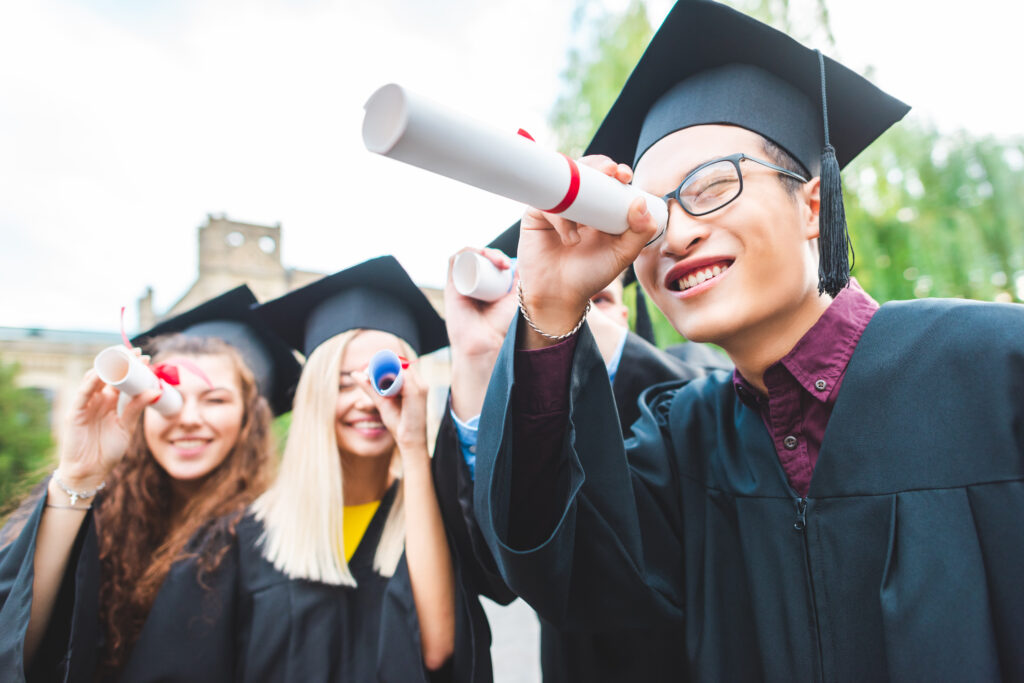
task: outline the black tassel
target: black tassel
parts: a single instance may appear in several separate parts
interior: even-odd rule
[[[824,292],[834,297],[849,284],[852,248],[847,227],[843,198],[840,169],[834,149],[830,143],[826,89],[826,79],[824,58],[821,52],[816,50],[819,59],[824,137],[824,147],[821,158],[819,228],[819,294]]]
[[[851,245],[847,227],[842,191],[840,171],[834,148],[827,143],[821,156],[819,230],[819,294],[825,292],[834,297],[849,284],[850,274],[850,262],[849,257]]]
[[[635,333],[650,343],[656,346],[656,343],[653,326],[647,306],[646,299],[642,288],[639,282],[636,282],[636,298]]]

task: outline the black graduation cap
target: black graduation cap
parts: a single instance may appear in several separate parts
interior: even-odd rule
[[[180,333],[187,336],[219,338],[237,349],[254,375],[261,393],[266,397],[275,415],[279,415],[289,411],[301,368],[290,348],[275,336],[252,310],[257,301],[250,289],[242,285],[179,315],[162,322],[132,339],[132,343],[145,349],[153,338],[164,334]]]
[[[501,251],[506,255],[512,258],[517,256],[519,237],[520,234],[521,220],[517,220],[514,224],[504,231],[487,245],[488,248],[497,249]]]
[[[307,357],[323,342],[350,329],[372,329],[388,332],[406,341],[419,356],[449,345],[444,322],[425,296],[393,256],[382,256],[362,263],[324,278],[260,306],[256,310],[262,318],[282,339]]]
[[[885,93],[848,68],[803,45],[783,33],[740,12],[710,0],[678,0],[651,41],[585,153],[604,154],[617,161],[637,161],[655,143],[670,133],[699,124],[726,124],[740,126],[766,137],[794,157],[810,175],[822,174],[819,288],[834,295],[849,282],[848,240],[838,171],[910,110],[908,106]]]

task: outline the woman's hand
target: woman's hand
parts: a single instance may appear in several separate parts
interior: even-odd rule
[[[143,409],[161,395],[158,390],[146,391],[127,402],[121,415],[117,414],[119,392],[105,385],[93,369],[86,374],[73,402],[66,425],[60,459],[59,471],[62,482],[73,490],[90,490],[99,485],[124,456]]]
[[[427,388],[413,368],[402,369],[402,387],[397,395],[390,397],[382,397],[373,389],[369,379],[365,372],[353,373],[353,377],[357,380],[360,388],[369,396],[380,416],[382,422],[394,439],[403,457],[419,449],[427,454],[426,429],[426,406]]]

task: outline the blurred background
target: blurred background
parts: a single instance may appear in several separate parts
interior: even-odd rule
[[[439,307],[447,257],[463,245],[482,246],[520,216],[522,206],[365,152],[360,135],[363,103],[378,86],[395,81],[503,130],[528,129],[540,143],[574,155],[582,150],[672,2],[668,0],[434,0],[431,4],[409,0],[256,0],[221,2],[205,0],[35,0],[0,5],[0,514],[50,466],[65,404],[98,350],[119,341],[119,308],[126,305],[129,334],[246,281],[262,301],[376,255],[393,252]],[[848,217],[856,256],[853,273],[876,300],[956,296],[1015,303],[1024,302],[1024,133],[1018,29],[1024,13],[1017,3],[985,0],[954,6],[903,0],[729,0],[731,4],[840,60],[915,108],[843,172]],[[536,672],[495,655],[505,680],[536,680]],[[659,344],[676,343],[679,335],[655,314]],[[437,392],[444,395],[446,359],[442,352],[432,373]],[[496,634],[496,642],[533,637],[520,631]]]

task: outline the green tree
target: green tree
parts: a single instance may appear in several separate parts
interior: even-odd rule
[[[14,505],[30,486],[38,481],[44,469],[51,461],[53,444],[48,420],[49,408],[46,398],[35,390],[16,386],[16,379],[19,369],[17,365],[0,363],[0,512],[4,512]]]
[[[959,297],[1004,301],[1024,301],[1024,142],[975,137],[965,132],[945,134],[911,117],[886,133],[845,169],[843,174],[848,222],[856,256],[853,274],[878,301],[930,296]],[[565,89],[552,108],[550,122],[566,154],[579,154],[585,148],[643,52],[653,32],[643,0],[633,0],[624,11],[587,14],[588,4],[580,2],[576,15],[576,27],[586,40],[570,49],[562,78]],[[735,0],[729,4],[808,43],[834,46],[826,0],[791,4],[791,0]],[[651,307],[657,342],[663,346],[682,340],[670,323]]]
[[[586,3],[579,4],[573,20],[576,31],[592,37],[588,44],[571,48],[567,56],[567,65],[561,76],[565,88],[552,107],[549,121],[557,136],[561,148],[567,155],[579,157],[611,106],[653,34],[646,7],[642,0],[632,0],[623,13],[601,12],[595,17],[586,15]]]

